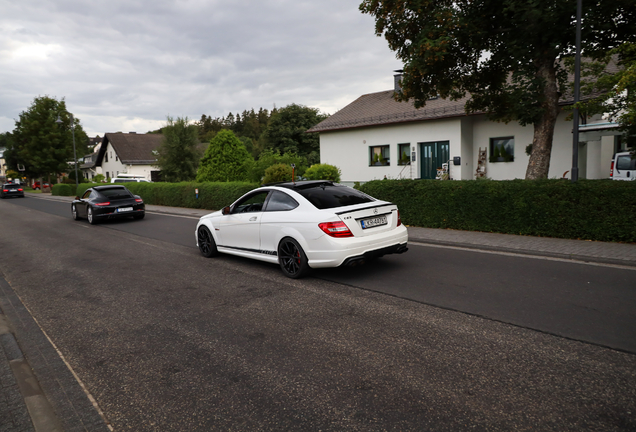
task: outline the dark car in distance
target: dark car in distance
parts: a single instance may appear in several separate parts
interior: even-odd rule
[[[20,197],[25,198],[23,187],[19,184],[7,183],[2,185],[2,187],[0,190],[0,198],[13,197]]]
[[[143,219],[145,215],[145,205],[142,199],[138,196],[131,193],[126,187],[118,185],[110,185],[108,186],[97,186],[86,190],[82,197],[76,197],[72,204],[72,216],[74,220],[86,218],[90,224],[95,224],[102,220],[108,219],[132,217],[135,219]]]

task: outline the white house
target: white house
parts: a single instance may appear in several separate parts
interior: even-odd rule
[[[529,158],[525,149],[533,141],[533,127],[511,122],[507,124],[489,121],[484,114],[467,115],[464,110],[465,99],[454,101],[439,98],[427,101],[425,108],[416,109],[412,102],[398,102],[393,98],[395,89],[362,96],[308,131],[319,133],[321,162],[338,166],[342,172],[341,180],[346,183],[387,178],[435,179],[439,167],[448,162],[450,179],[475,180],[477,171],[485,171],[485,176],[495,180],[524,178]],[[604,123],[597,127],[581,126],[596,133],[580,133],[579,154],[579,178],[598,179],[609,177],[612,155],[622,147],[612,125]],[[572,121],[565,121],[568,113],[560,112],[555,129],[549,174],[550,178],[568,177],[572,164]],[[485,160],[478,162],[480,150],[485,151]],[[598,115],[587,123],[603,122]],[[396,87],[401,75],[395,75]],[[563,105],[572,102],[563,100]]]
[[[101,167],[101,173],[107,178],[113,178],[120,174],[127,174],[140,175],[150,181],[158,181],[159,170],[155,165],[157,158],[152,152],[160,147],[163,136],[160,134],[138,134],[133,132],[127,133],[117,133],[106,133],[104,137],[94,162],[95,167]]]

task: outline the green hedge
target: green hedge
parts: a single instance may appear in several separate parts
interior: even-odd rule
[[[363,184],[360,189],[371,196],[396,203],[405,224],[415,226],[564,238],[610,241],[636,242],[636,181],[630,182],[604,180],[582,180],[576,183],[564,180],[527,181],[523,180],[493,181],[380,180]],[[236,182],[177,183],[125,183],[133,193],[142,197],[147,204],[216,210],[231,203],[245,193],[257,187],[257,184]],[[53,185],[53,195],[73,195],[74,185]],[[90,187],[105,184],[80,184],[76,195],[80,195]],[[194,197],[197,187],[199,191],[199,198]]]
[[[171,183],[157,182],[159,183],[131,182],[123,184],[134,194],[140,196],[146,204],[213,210],[217,210],[233,202],[245,193],[259,186],[257,184],[241,182],[205,182],[201,183],[191,182]],[[95,186],[102,186],[106,184],[101,183],[97,184],[79,184],[76,195],[81,195],[89,188]],[[200,192],[197,199],[195,192],[196,188]],[[53,189],[53,195],[57,195]]]
[[[75,184],[68,184],[61,183],[57,184],[54,184],[51,191],[52,195],[65,196],[76,196],[75,191],[76,187]]]
[[[442,228],[564,238],[609,241],[636,242],[636,182],[601,180],[582,180],[575,183],[565,180],[528,181],[524,180],[500,181],[481,180],[474,181],[398,180],[382,180],[365,183],[360,187],[362,191],[376,198],[390,201],[398,205],[403,222],[408,225],[435,228]]]

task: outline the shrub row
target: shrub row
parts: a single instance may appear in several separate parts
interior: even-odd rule
[[[146,204],[179,207],[216,210],[230,204],[247,192],[257,187],[257,184],[241,182],[205,182],[201,183],[193,182],[169,183],[139,183],[132,182],[124,184],[132,193],[141,197]],[[105,184],[79,184],[76,195],[81,195],[89,188],[95,186],[101,186]],[[197,188],[199,193],[197,198],[195,192]],[[52,194],[56,194],[54,189]]]
[[[379,180],[363,184],[360,189],[373,197],[393,202],[398,205],[403,222],[408,225],[416,226],[539,236],[607,241],[636,242],[636,183],[606,180],[582,180],[576,183],[560,180],[527,181],[523,180],[497,181]],[[147,204],[216,210],[228,205],[245,193],[257,187],[255,183],[231,182],[125,183],[131,192],[142,197]],[[58,184],[53,186],[53,195],[74,196],[75,185]],[[80,184],[76,194],[81,195],[90,187],[104,184]],[[194,196],[197,188],[200,195]]]
[[[427,227],[577,239],[609,241],[636,242],[636,182],[626,182],[606,180],[582,180],[575,183],[564,180],[527,181],[523,180],[492,181],[380,180],[366,183],[359,187],[362,191],[376,198],[392,202],[398,205],[403,222],[408,225]]]

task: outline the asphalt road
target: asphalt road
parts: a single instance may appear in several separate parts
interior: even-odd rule
[[[585,340],[590,330],[604,322],[600,345],[634,343],[633,284],[634,271],[411,245],[410,252],[351,270],[328,270],[297,282],[284,277],[276,266],[231,257],[201,258],[193,243],[195,220],[150,214],[142,221],[123,221],[94,226],[71,220],[67,204],[27,198],[0,202],[0,271],[87,387],[116,430],[462,430],[636,430],[636,359],[635,355],[544,333],[558,333],[565,314],[575,318],[565,328],[572,338]]]

